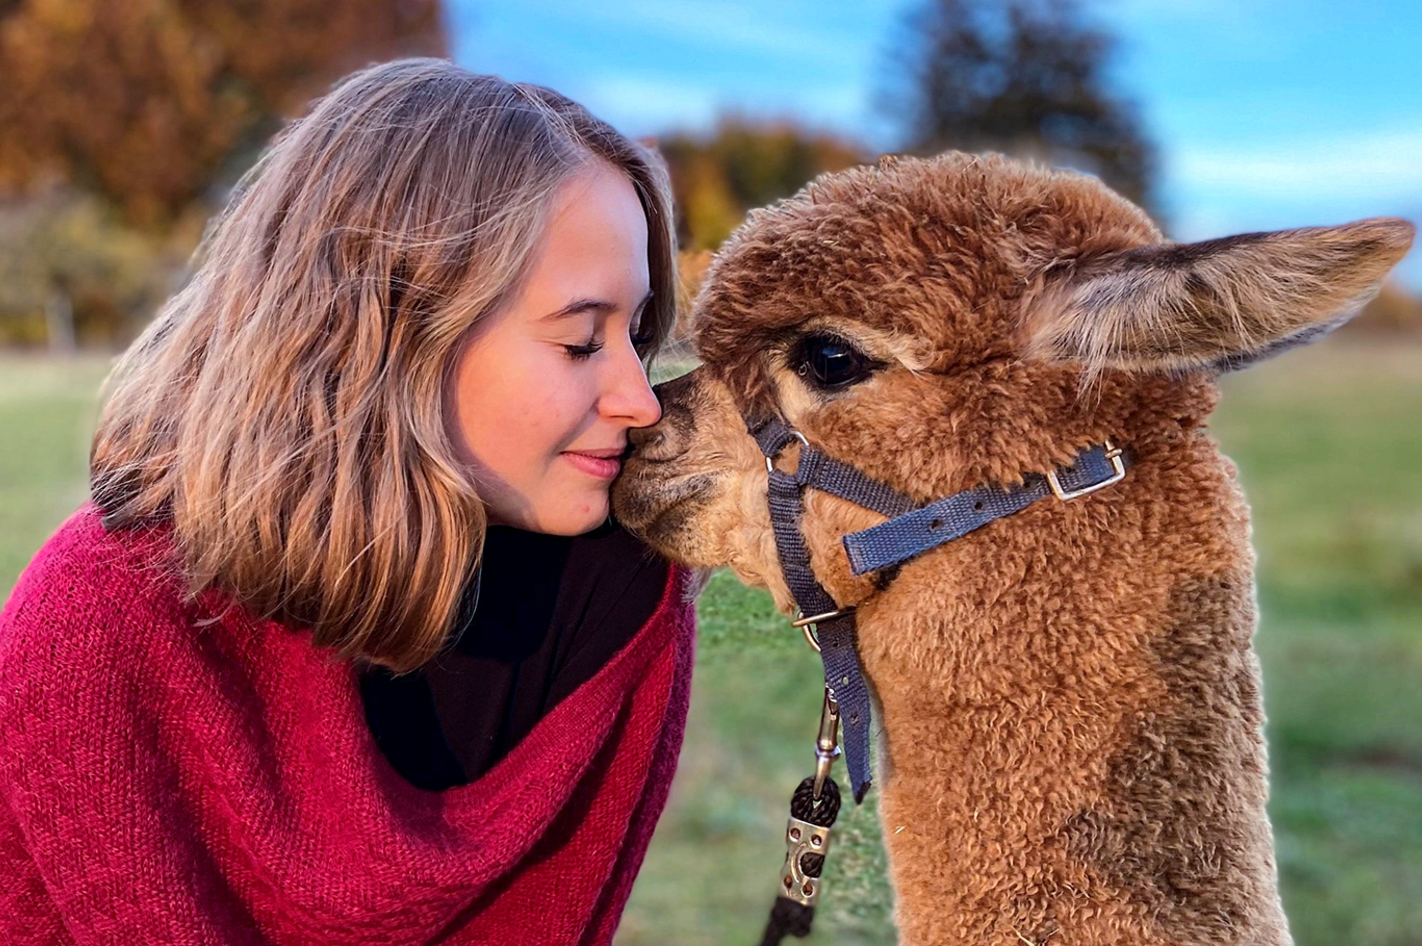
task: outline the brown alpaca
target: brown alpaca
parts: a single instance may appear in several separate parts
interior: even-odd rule
[[[1171,245],[1140,210],[1090,178],[953,152],[931,160],[897,159],[820,178],[795,197],[752,214],[717,256],[695,307],[693,332],[703,366],[659,388],[665,417],[643,433],[613,496],[619,517],[667,554],[694,566],[729,565],[744,582],[768,588],[786,614],[795,607],[780,570],[767,512],[765,462],[741,419],[777,413],[818,448],[924,503],[982,484],[1012,485],[1069,463],[1081,448],[1111,439],[1132,461],[1121,483],[1068,502],[1049,497],[883,573],[853,576],[840,538],[884,518],[830,494],[807,490],[802,527],[815,576],[840,606],[857,606],[860,655],[876,700],[877,780],[902,944],[1244,944],[1274,946],[1291,942],[1276,890],[1257,664],[1250,644],[1256,621],[1248,514],[1234,471],[1204,427],[1218,397],[1217,375],[1321,334],[1357,309],[1411,245],[1413,226],[1395,218]],[[793,469],[797,447],[788,449],[778,466]]]

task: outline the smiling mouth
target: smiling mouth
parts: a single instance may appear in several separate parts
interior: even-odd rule
[[[619,474],[622,465],[620,454],[605,456],[570,451],[562,454],[576,468],[583,472],[600,479],[612,480]]]

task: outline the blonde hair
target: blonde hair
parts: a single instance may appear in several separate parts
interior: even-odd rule
[[[462,588],[479,561],[486,522],[483,505],[445,425],[448,382],[459,346],[470,328],[518,292],[555,191],[590,160],[602,160],[629,176],[647,215],[652,298],[641,323],[649,357],[670,329],[675,307],[675,253],[669,184],[661,160],[566,98],[543,88],[471,73],[441,59],[406,59],[369,68],[349,77],[279,134],[203,237],[191,278],[124,354],[103,386],[109,391],[91,449],[90,491],[108,529],[169,524],[189,597],[215,586],[258,615],[311,628],[317,644],[398,671],[413,669],[437,654],[447,639]]]

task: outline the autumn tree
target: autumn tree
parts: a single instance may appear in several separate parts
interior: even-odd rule
[[[1422,333],[1422,298],[1406,289],[1394,279],[1383,284],[1378,294],[1366,304],[1358,316],[1346,325],[1353,333],[1370,331],[1379,334],[1393,333],[1418,335]]]
[[[1155,156],[1153,147],[1134,108],[1112,91],[1108,71],[1115,44],[1110,34],[1090,24],[1077,0],[929,0],[906,20],[901,63],[886,84],[884,99],[892,114],[903,116],[907,151],[926,154],[952,148],[969,151],[993,150],[1093,173],[1126,196],[1151,209]]]
[[[446,46],[438,0],[0,0],[0,343],[45,343],[59,351],[77,344],[120,344],[147,319],[167,292],[209,212],[222,201],[221,187],[247,167],[279,123],[344,74],[371,62],[413,54],[444,54]]]
[[[209,188],[228,162],[243,163],[275,127],[278,116],[290,114],[342,74],[370,62],[410,54],[444,54],[445,42],[438,0],[121,0],[2,0],[0,10],[0,193],[12,195],[57,182],[67,182],[113,201],[131,222],[159,226]]]
[[[0,345],[45,345],[59,353],[84,345],[107,344],[126,334],[136,314],[150,315],[175,286],[184,254],[174,238],[126,225],[109,201],[68,186],[52,185],[21,200],[0,203]]]
[[[810,132],[787,121],[758,121],[736,116],[723,117],[709,133],[675,133],[658,139],[657,146],[669,164],[678,211],[680,245],[692,251],[715,249],[740,222],[748,210],[792,194],[819,173],[842,169],[867,160],[864,151],[852,142],[834,135]]]

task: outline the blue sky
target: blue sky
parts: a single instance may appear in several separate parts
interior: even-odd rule
[[[1163,201],[1177,239],[1197,239],[1251,230],[1341,222],[1373,215],[1400,215],[1422,223],[1422,1],[1402,0],[1099,0],[1088,8],[1121,42],[1115,67],[1118,89],[1135,101],[1161,152]],[[876,95],[896,65],[895,41],[910,0],[607,0],[603,2],[447,0],[455,57],[470,68],[555,87],[635,136],[710,125],[721,111],[794,118],[808,126],[841,131],[881,151],[895,150],[898,128]],[[1422,291],[1422,251],[1414,250],[1398,273],[1410,288]]]

